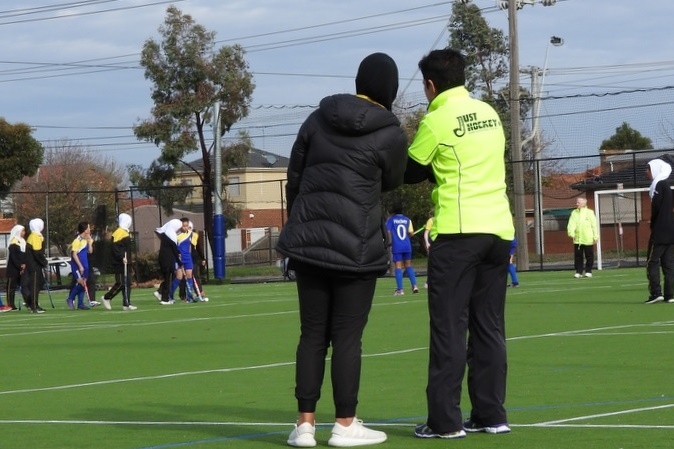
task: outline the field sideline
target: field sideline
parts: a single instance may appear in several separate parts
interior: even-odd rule
[[[48,313],[33,316],[25,311],[0,313],[0,430],[0,448],[116,449],[211,448],[282,448],[296,416],[293,392],[295,350],[299,327],[295,284],[289,283],[205,285],[210,303],[159,305],[147,288],[132,291],[138,311],[122,312],[120,297],[113,301],[114,310],[71,311],[65,307],[65,291],[52,292],[56,308],[50,308],[46,292],[41,293],[41,303]],[[406,296],[393,297],[394,279],[381,279],[364,339],[364,356],[359,417],[390,436],[381,448],[446,447],[517,449],[594,448],[598,449],[671,448],[674,435],[674,360],[671,356],[674,304],[643,305],[647,296],[645,268],[596,271],[593,279],[574,279],[572,272],[520,273],[521,288],[508,290],[507,318],[509,370],[507,409],[513,433],[506,435],[469,435],[465,440],[422,440],[412,437],[413,425],[425,419],[425,388],[428,336],[426,290],[413,296],[406,278]],[[327,447],[333,412],[328,371],[319,408],[318,447]],[[462,404],[465,415],[470,411],[466,390]]]

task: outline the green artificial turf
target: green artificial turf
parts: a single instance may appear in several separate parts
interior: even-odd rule
[[[56,307],[39,316],[25,311],[0,313],[0,448],[158,449],[163,448],[283,448],[296,416],[294,396],[294,356],[299,330],[295,284],[279,283],[206,285],[209,303],[160,305],[146,288],[132,291],[138,311],[122,312],[120,296],[113,301],[114,310],[71,311],[65,307],[65,292],[52,292]],[[671,355],[674,304],[643,305],[647,295],[644,268],[596,271],[593,279],[574,279],[572,272],[520,273],[520,288],[508,290],[507,319],[509,366],[507,409],[513,432],[507,435],[470,435],[464,440],[420,440],[411,436],[414,423],[424,422],[428,327],[425,289],[413,296],[407,284],[405,297],[393,297],[394,279],[381,279],[363,343],[364,358],[358,417],[389,434],[385,448],[442,447],[521,449],[591,448],[595,449],[670,448],[674,439],[674,359]],[[327,447],[333,412],[328,374],[318,412],[318,447]],[[471,405],[464,393],[463,412],[468,413]],[[43,291],[40,303],[50,305]]]

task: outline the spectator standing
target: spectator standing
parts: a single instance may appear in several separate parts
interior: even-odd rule
[[[574,249],[574,258],[575,278],[580,278],[584,275],[588,278],[592,278],[592,270],[594,262],[594,245],[598,239],[598,232],[595,215],[594,211],[587,207],[587,200],[584,198],[577,198],[576,203],[576,207],[571,214],[567,227],[567,233],[569,237],[573,239]]]
[[[466,437],[466,432],[483,432],[498,434],[510,432],[505,409],[506,379],[507,364],[504,315],[510,243],[514,237],[512,217],[506,192],[505,138],[499,114],[488,103],[471,98],[465,86],[465,61],[461,53],[452,49],[432,50],[419,61],[426,96],[430,104],[408,151],[409,158],[405,179],[409,184],[431,179],[436,185],[431,196],[434,203],[435,216],[431,236],[433,242],[428,264],[430,333],[428,380],[426,391],[428,414],[426,422],[415,427],[416,437],[453,439]],[[469,417],[464,423],[460,406],[462,386],[466,363],[468,367],[468,387],[472,408]]]
[[[647,253],[647,273],[649,297],[644,303],[651,304],[663,301],[674,304],[674,219],[672,193],[668,179],[672,171],[672,166],[660,159],[655,159],[648,162],[646,173],[647,177],[652,181],[649,190],[651,201],[650,234]],[[664,278],[664,291],[662,288],[660,280],[660,269]]]
[[[299,413],[296,426],[287,439],[287,445],[298,447],[315,447],[315,414],[323,383],[328,347],[333,346],[330,366],[335,410],[335,421],[328,444],[342,447],[383,443],[387,434],[364,427],[356,416],[361,370],[362,337],[373,300],[377,278],[388,270],[388,262],[381,202],[381,192],[394,189],[402,183],[405,168],[407,140],[398,120],[391,111],[398,87],[398,69],[392,58],[382,53],[373,53],[362,60],[356,78],[356,95],[338,94],[326,97],[302,125],[291,151],[286,187],[289,218],[280,234],[277,251],[290,258],[290,267],[296,274],[300,314],[300,337],[296,352],[295,393]]]

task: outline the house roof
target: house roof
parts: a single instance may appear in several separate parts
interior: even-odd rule
[[[12,228],[17,224],[16,220],[13,218],[0,218],[0,234],[8,234],[10,233]]]
[[[574,190],[587,191],[617,189],[620,184],[624,188],[640,188],[649,187],[651,182],[645,175],[646,168],[648,161],[658,158],[662,159],[669,163],[674,169],[674,150],[667,150],[656,152],[637,152],[626,155],[616,155],[608,156],[605,161],[609,163],[615,163],[622,162],[621,166],[627,164],[625,168],[615,170],[589,177],[570,186]],[[674,173],[667,179],[674,184]]]
[[[248,158],[245,167],[250,168],[277,168],[287,169],[289,162],[289,158],[263,150],[252,147],[248,154]],[[188,163],[196,170],[203,170],[203,158],[200,158]],[[209,158],[212,164],[214,163],[214,156],[211,154]],[[180,167],[178,171],[181,171]]]

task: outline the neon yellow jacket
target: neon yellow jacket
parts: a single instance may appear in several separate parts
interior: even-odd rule
[[[505,138],[500,117],[489,104],[471,97],[465,87],[459,86],[442,92],[432,100],[427,114],[422,120],[413,142],[408,151],[409,157],[422,165],[431,165],[436,183],[432,196],[435,208],[435,215],[431,235],[434,240],[438,234],[460,234],[479,233],[496,235],[505,240],[511,241],[514,237],[514,226],[506,191],[504,154],[505,148]]]
[[[567,227],[567,233],[573,240],[573,244],[592,245],[598,240],[598,232],[595,214],[592,210],[586,207],[577,208],[571,213]]]

